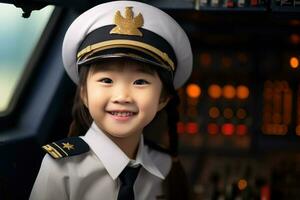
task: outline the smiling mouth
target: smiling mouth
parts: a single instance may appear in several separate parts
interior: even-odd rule
[[[128,117],[132,116],[136,114],[136,112],[124,111],[109,111],[110,114],[114,116],[121,117]]]

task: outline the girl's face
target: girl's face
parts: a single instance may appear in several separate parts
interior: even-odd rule
[[[134,136],[139,136],[146,125],[152,121],[158,111],[162,109],[168,102],[168,98],[161,99],[162,83],[157,73],[146,68],[135,62],[128,62],[120,64],[119,62],[108,62],[104,65],[98,66],[92,66],[87,77],[86,91],[81,90],[81,96],[93,119],[98,126],[110,137],[124,138]]]

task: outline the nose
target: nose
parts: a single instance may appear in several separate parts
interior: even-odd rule
[[[114,91],[113,90],[112,101],[114,103],[118,103],[122,104],[127,103],[131,103],[132,101],[131,92],[130,94],[130,89],[129,89],[125,87],[116,87]]]

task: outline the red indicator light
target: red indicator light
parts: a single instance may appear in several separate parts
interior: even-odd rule
[[[196,134],[198,131],[198,124],[194,122],[189,122],[188,124],[187,122],[187,126],[186,129],[187,127],[187,132],[190,134]]]
[[[253,6],[257,6],[258,4],[258,0],[250,0],[250,5]]]
[[[182,122],[178,122],[177,125],[177,133],[182,134],[184,134],[185,130],[185,124]]]
[[[222,125],[221,130],[224,135],[229,136],[233,135],[234,131],[234,129],[235,129],[233,124],[229,123],[226,123]]]
[[[210,135],[214,135],[218,134],[219,130],[219,128],[217,124],[213,123],[209,123],[207,127],[207,130]]]
[[[240,124],[236,126],[236,134],[242,136],[247,134],[248,129],[246,125]]]
[[[270,187],[267,185],[263,186],[260,188],[260,199],[269,200],[271,199],[271,194]]]

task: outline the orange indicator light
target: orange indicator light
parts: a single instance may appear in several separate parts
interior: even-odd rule
[[[240,119],[245,119],[247,115],[247,113],[245,109],[241,108],[239,108],[236,113],[237,118]]]
[[[218,118],[220,114],[220,112],[218,108],[216,107],[211,107],[209,110],[209,116],[212,118]]]
[[[235,88],[231,85],[225,85],[223,88],[223,96],[228,99],[233,99],[235,97],[236,93],[236,92]]]
[[[196,84],[189,84],[186,89],[186,91],[189,97],[194,98],[198,98],[200,96],[201,92],[201,88]]]
[[[246,189],[247,185],[247,181],[244,179],[240,179],[238,182],[238,186],[239,190],[243,190]]]
[[[227,119],[229,119],[233,117],[233,110],[230,108],[225,108],[223,112],[224,117]]]
[[[222,90],[220,86],[216,84],[211,84],[213,85],[210,85],[208,89],[208,93],[211,98],[216,99],[220,98],[222,94]]]
[[[240,99],[247,99],[249,95],[249,90],[247,86],[241,85],[237,87],[237,97]]]
[[[296,57],[291,57],[290,60],[290,64],[291,68],[295,68],[294,69],[299,67],[299,59]]]

